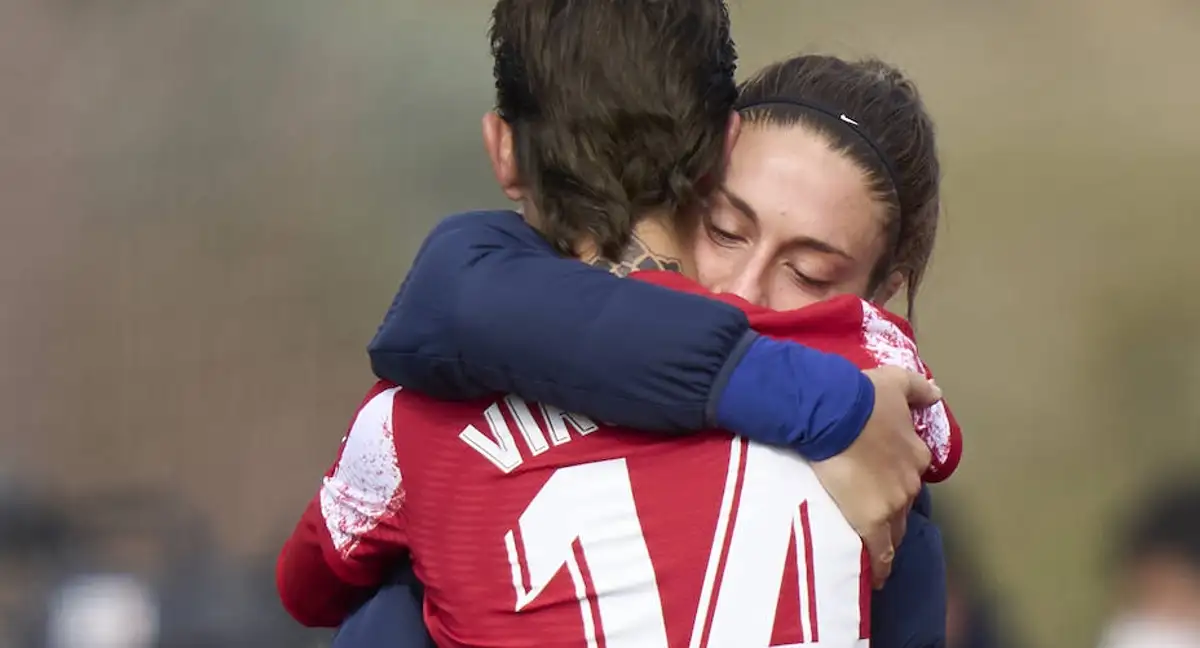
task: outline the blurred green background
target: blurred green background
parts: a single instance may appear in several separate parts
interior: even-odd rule
[[[240,556],[273,552],[313,492],[370,377],[364,349],[419,241],[438,217],[457,210],[502,205],[480,153],[478,119],[490,103],[490,66],[484,34],[490,2],[159,1],[1,0],[0,16],[0,467],[19,480],[68,495],[127,485],[169,491],[203,513],[223,550]],[[1200,290],[1200,4],[1183,0],[911,0],[907,2],[744,0],[731,3],[744,72],[800,50],[879,56],[902,66],[917,80],[940,127],[947,215],[918,311],[919,339],[969,436],[962,470],[937,496],[951,503],[992,585],[1022,633],[1038,646],[1091,646],[1108,597],[1103,562],[1112,516],[1152,478],[1172,470],[1200,471]]]

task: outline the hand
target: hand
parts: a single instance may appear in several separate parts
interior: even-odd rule
[[[871,559],[874,588],[881,587],[890,573],[895,551],[905,533],[908,512],[922,485],[922,475],[931,463],[931,452],[914,431],[911,408],[930,406],[942,398],[940,390],[922,375],[894,367],[882,367],[864,372],[875,386],[875,405],[870,418],[857,440],[841,454],[813,465],[819,479],[851,525],[863,539]]]

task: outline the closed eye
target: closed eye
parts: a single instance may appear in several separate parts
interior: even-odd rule
[[[796,282],[804,287],[816,290],[827,290],[833,286],[834,282],[830,280],[817,279],[805,274],[796,267],[790,263],[786,264],[789,273]]]
[[[743,237],[718,227],[709,222],[705,224],[706,231],[710,238],[718,245],[729,246],[745,243],[746,239]]]

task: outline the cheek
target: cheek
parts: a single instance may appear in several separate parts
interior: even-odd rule
[[[736,262],[735,258],[736,252],[713,243],[703,231],[696,239],[694,253],[697,275],[697,279],[701,285],[710,290],[717,291],[726,283]]]
[[[774,277],[771,283],[771,288],[768,295],[766,306],[770,309],[783,311],[800,309],[813,304],[821,300],[821,296],[810,292],[802,288],[786,277]]]

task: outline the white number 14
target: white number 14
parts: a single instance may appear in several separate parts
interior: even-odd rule
[[[790,546],[796,546],[800,619],[798,625],[808,644],[852,648],[868,645],[860,636],[861,541],[840,515],[804,460],[774,449],[733,439],[725,485],[688,646],[692,648],[765,648],[770,644]],[[625,459],[616,459],[557,469],[520,516],[518,526],[505,534],[518,612],[534,601],[564,565],[575,587],[588,648],[603,644],[611,648],[669,648],[668,638],[655,568],[645,540]],[[821,579],[815,578],[815,566],[821,569]]]

